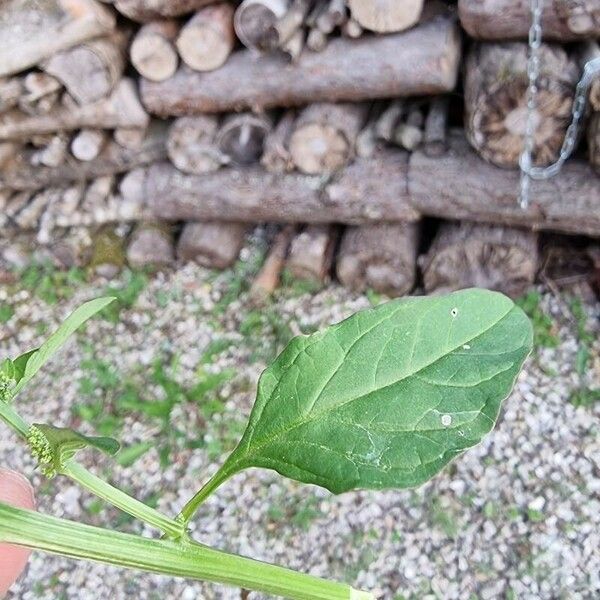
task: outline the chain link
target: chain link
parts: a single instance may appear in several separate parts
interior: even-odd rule
[[[529,206],[530,196],[531,180],[543,180],[548,179],[558,174],[565,162],[570,156],[574,150],[579,137],[581,121],[585,113],[589,89],[596,75],[600,73],[600,57],[587,62],[584,67],[582,76],[577,85],[572,107],[571,122],[567,129],[558,160],[554,163],[546,167],[533,167],[532,162],[536,131],[535,120],[537,105],[538,83],[540,72],[540,49],[542,41],[542,22],[543,0],[530,0],[530,7],[532,23],[529,32],[529,53],[527,69],[528,82],[527,99],[527,116],[524,146],[519,162],[521,170],[519,203],[521,207],[525,209]]]

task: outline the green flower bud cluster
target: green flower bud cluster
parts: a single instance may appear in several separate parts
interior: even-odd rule
[[[2,402],[9,403],[12,399],[12,386],[13,380],[4,373],[0,372],[0,401]]]
[[[46,477],[51,478],[55,476],[57,472],[55,461],[54,451],[50,443],[45,435],[36,425],[32,425],[29,430],[28,437],[28,441],[32,454],[38,461],[41,471]]]

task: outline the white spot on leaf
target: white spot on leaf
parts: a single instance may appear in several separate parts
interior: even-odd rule
[[[450,312],[452,317],[455,318],[456,318],[458,314],[458,310],[455,306],[455,308],[452,308]]]
[[[441,418],[441,422],[444,427],[448,427],[450,426],[452,422],[452,418],[451,415],[447,414],[444,414]]]
[[[468,344],[464,344],[463,347],[463,349],[468,350],[472,347]]]

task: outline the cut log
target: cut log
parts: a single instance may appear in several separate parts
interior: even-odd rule
[[[173,235],[170,228],[161,223],[140,223],[134,230],[129,240],[126,254],[129,265],[135,268],[159,268],[169,266],[174,262],[174,248]]]
[[[292,0],[290,7],[286,13],[275,23],[273,30],[275,47],[282,48],[288,41],[292,39],[302,27],[303,23],[307,16],[312,4],[312,0]]]
[[[90,129],[83,129],[74,137],[71,143],[71,151],[74,157],[81,161],[90,161],[96,159],[99,155],[108,138],[107,134],[104,130]]]
[[[395,224],[379,224],[348,228],[343,235],[337,259],[337,276],[343,285],[353,290],[363,292],[369,289],[392,296],[402,296],[411,291],[415,282],[419,227],[417,223],[399,223]]]
[[[362,36],[364,32],[363,28],[354,18],[350,18],[343,24],[341,30],[343,35],[347,37],[352,39],[356,39]]]
[[[289,6],[289,0],[244,0],[235,11],[234,20],[235,31],[242,44],[250,49],[262,52],[273,49],[276,45],[274,32],[275,24],[286,12]]]
[[[300,27],[281,47],[281,51],[288,57],[291,62],[296,62],[303,51],[306,41],[306,36],[305,31]]]
[[[383,110],[383,105],[378,102],[372,105],[370,111],[367,123],[363,129],[358,135],[356,141],[356,155],[361,158],[371,158],[376,152],[381,150],[382,146],[377,135],[377,125],[381,117]]]
[[[264,143],[264,152],[260,162],[268,172],[283,173],[293,170],[293,162],[289,150],[289,140],[293,131],[296,117],[296,112],[292,109],[285,112],[275,127],[267,136]]]
[[[144,185],[149,208],[157,219],[180,221],[222,220],[251,222],[326,223],[366,223],[385,219],[390,221],[418,219],[418,213],[408,204],[407,185],[407,153],[390,151],[376,155],[372,160],[357,160],[339,173],[333,183],[324,182],[322,177],[270,173],[258,167],[241,167],[237,169],[225,169],[205,175],[185,175],[168,163],[151,165]]]
[[[55,168],[64,163],[66,159],[69,145],[69,137],[64,134],[57,134],[52,137],[50,142],[42,149],[34,151],[31,156],[29,162],[33,166],[43,166]]]
[[[316,103],[309,106],[301,112],[296,122],[294,131],[291,136],[289,146],[292,159],[299,170],[308,174],[325,174],[334,172],[348,163],[354,155],[357,136],[365,122],[368,112],[367,104],[347,103]]]
[[[25,113],[31,115],[48,113],[57,105],[63,88],[61,83],[54,77],[46,73],[32,71],[23,78],[23,84],[24,92],[18,101],[19,109]]]
[[[353,19],[366,29],[380,33],[400,32],[414,25],[420,20],[423,9],[424,0],[347,0]]]
[[[431,100],[425,124],[423,150],[425,154],[431,157],[438,157],[443,155],[447,149],[447,137],[449,98],[446,96],[438,96]]]
[[[178,56],[174,45],[174,41],[179,31],[179,26],[176,21],[163,19],[154,21],[141,27],[130,46],[130,59],[137,71],[143,76],[152,81],[162,81],[169,78],[175,73],[178,63]]]
[[[169,130],[167,141],[167,151],[170,160],[178,169],[186,173],[193,174],[207,173],[218,169],[229,161],[228,157],[221,153],[217,146],[215,139],[218,131],[219,122],[217,116],[207,115],[201,115],[194,117],[181,117],[174,121]]]
[[[235,46],[235,35],[233,27],[233,20],[234,10],[231,4],[223,2],[213,6],[209,6],[197,12],[182,28],[176,43],[179,54],[184,63],[196,71],[211,71],[222,66],[229,56]]]
[[[396,128],[394,135],[394,141],[400,146],[409,151],[413,151],[416,147],[420,145],[423,139],[423,131],[424,119],[419,102],[413,102],[407,106],[406,120],[400,123]]]
[[[80,162],[72,159],[53,168],[44,168],[37,166],[32,166],[30,160],[25,153],[19,153],[16,159],[8,166],[4,167],[0,173],[0,189],[6,188],[20,190],[36,190],[46,187],[65,187],[76,181],[86,181],[107,175],[112,175],[125,172],[137,167],[166,159],[166,137],[165,124],[157,121],[149,128],[147,137],[141,147],[137,149],[126,149],[109,142],[101,153],[95,160],[87,162]]]
[[[307,48],[314,52],[321,52],[327,46],[328,40],[327,34],[324,34],[320,29],[314,28],[309,31],[307,38],[306,43]]]
[[[591,115],[587,129],[588,153],[590,162],[596,171],[596,172],[600,174],[600,110]]]
[[[290,244],[294,236],[296,229],[295,225],[285,225],[277,234],[272,243],[264,263],[256,277],[252,283],[249,294],[251,299],[257,303],[261,303],[265,301],[272,295],[279,285],[282,271],[284,267]]]
[[[593,41],[589,41],[582,46],[580,53],[580,63],[582,70],[588,61],[596,60],[600,60],[600,43]],[[600,111],[600,77],[597,76],[592,83],[589,94],[589,99],[592,109],[596,111]],[[1,97],[1,91],[0,93],[0,99]]]
[[[188,222],[184,227],[177,246],[177,256],[180,261],[194,261],[203,266],[209,268],[224,269],[230,267],[237,259],[244,243],[247,230],[247,225],[243,223],[231,222],[206,222],[200,223]]]
[[[523,149],[527,118],[527,46],[524,42],[497,44],[478,44],[473,47],[467,59],[465,83],[465,112],[466,130],[469,141],[486,160],[503,167],[516,167]],[[575,60],[569,57],[563,48],[544,44],[540,49],[541,68],[535,120],[537,124],[533,154],[533,163],[539,166],[551,164],[557,159],[571,116],[571,109],[575,87],[579,77],[579,70]]]
[[[272,128],[272,119],[265,115],[258,115],[250,113],[228,115],[221,126],[216,139],[217,146],[222,154],[230,159],[228,160],[236,165],[248,165],[259,161],[263,153],[265,139]]]
[[[114,6],[120,13],[137,22],[146,23],[156,19],[178,17],[190,13],[215,2],[215,0],[113,0]]]
[[[459,16],[463,27],[473,38],[489,40],[527,39],[530,25],[530,4],[525,0],[458,0]],[[578,0],[574,2],[555,0],[544,2],[542,23],[544,39],[565,42],[572,41],[583,38],[596,38],[600,36],[600,6],[596,0]]]
[[[315,23],[317,28],[324,33],[327,34],[331,33],[336,27],[341,26],[347,21],[347,10],[345,0],[329,0],[325,9],[318,16]]]
[[[383,111],[376,122],[374,130],[377,139],[390,143],[394,140],[394,135],[399,121],[405,111],[405,100],[398,99],[391,102]]]
[[[291,244],[286,265],[287,270],[296,279],[304,280],[320,284],[326,283],[330,279],[337,236],[333,228],[329,226],[317,225],[311,225],[295,236]]]
[[[0,78],[0,113],[3,113],[17,106],[23,93],[23,79],[19,77]]]
[[[142,99],[148,110],[160,116],[193,114],[239,110],[245,107],[259,111],[263,108],[281,106],[295,106],[317,101],[356,101],[375,98],[440,93],[454,89],[460,54],[460,39],[456,24],[449,18],[439,16],[407,32],[385,36],[349,40],[344,38],[333,39],[321,53],[304,52],[296,63],[287,66],[280,56],[264,56],[259,61],[251,51],[241,51],[233,54],[222,68],[208,73],[199,73],[180,68],[173,77],[163,82],[153,82],[143,79],[141,85]]]
[[[124,148],[133,149],[138,149],[142,146],[147,135],[147,129],[138,127],[139,128],[116,128],[113,133],[113,138],[116,143]]]
[[[124,78],[117,86],[110,97],[91,104],[70,108],[62,107],[45,115],[30,116],[10,114],[0,118],[0,139],[10,139],[29,138],[34,135],[47,134],[85,128],[108,129],[120,127],[146,127],[149,121],[149,117],[140,103],[133,82],[129,79]]]
[[[120,80],[125,66],[125,47],[127,43],[127,36],[120,32],[108,37],[97,39],[53,55],[42,66],[45,71],[62,82],[69,93],[78,103],[83,105],[98,101],[108,96]]]
[[[452,131],[449,137],[449,151],[441,158],[430,158],[419,150],[412,154],[410,159],[409,180],[410,199],[413,207],[424,214],[455,220],[466,220],[531,228],[535,230],[546,230],[600,236],[600,180],[586,161],[573,159],[564,166],[559,177],[544,181],[532,181],[531,186],[531,204],[526,210],[520,207],[517,199],[519,187],[519,172],[497,168],[484,161],[471,149],[460,131]]]
[[[427,292],[446,293],[464,288],[477,287],[499,291],[513,297],[521,295],[534,283],[538,265],[538,235],[534,232],[515,228],[466,223],[443,223],[440,228],[427,254],[419,258],[419,264],[423,272],[424,285]]]
[[[93,38],[110,33],[115,28],[115,17],[112,11],[94,0],[49,0],[42,3],[36,0],[4,0],[0,16],[0,76],[16,73],[34,66],[52,55]]]

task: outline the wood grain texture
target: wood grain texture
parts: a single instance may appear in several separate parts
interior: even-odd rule
[[[208,73],[197,73],[181,67],[172,78],[162,82],[151,82],[142,78],[141,87],[142,100],[149,111],[162,116],[196,114],[206,112],[217,112],[249,108],[257,110],[268,107],[301,105],[314,101],[350,101],[404,95],[433,94],[451,90],[455,87],[460,56],[460,36],[455,22],[446,16],[439,16],[407,32],[385,36],[365,36],[359,40],[333,39],[321,53],[304,52],[295,63],[290,64],[280,56],[257,56],[250,51],[240,51],[233,54],[222,68]]]

